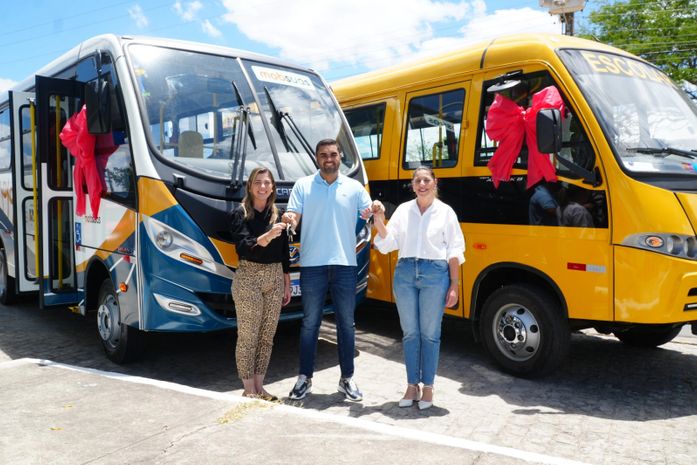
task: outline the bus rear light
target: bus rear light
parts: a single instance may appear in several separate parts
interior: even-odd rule
[[[180,253],[180,258],[186,261],[193,263],[197,265],[201,265],[203,264],[203,260],[199,258],[185,253]]]

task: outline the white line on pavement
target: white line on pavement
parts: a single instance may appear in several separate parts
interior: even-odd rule
[[[358,418],[340,416],[283,404],[274,404],[274,408],[284,412],[324,421],[328,421],[382,434],[418,441],[473,451],[496,454],[533,463],[552,465],[589,465],[583,462],[505,447],[445,435],[380,423]],[[244,402],[258,402],[258,400],[243,397],[235,394],[218,392],[192,387],[170,382],[113,372],[70,365],[41,359],[25,358],[0,363],[0,369],[30,364],[55,367],[138,384],[148,385],[187,394],[213,399],[239,403]]]

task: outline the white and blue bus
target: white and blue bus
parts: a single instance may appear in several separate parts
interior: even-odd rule
[[[83,42],[0,97],[0,302],[9,303],[17,294],[38,293],[41,307],[63,306],[94,317],[107,357],[121,364],[139,355],[144,331],[211,331],[235,326],[235,309],[229,292],[237,260],[229,232],[229,212],[243,199],[247,175],[258,165],[271,169],[277,181],[278,204],[282,209],[296,180],[317,170],[314,148],[317,141],[329,137],[337,139],[343,150],[341,172],[366,184],[366,175],[346,121],[326,83],[317,73],[268,57],[217,46],[161,39],[102,35]],[[86,124],[97,143],[97,156],[77,158],[63,147],[59,136],[67,121],[86,105]],[[356,233],[359,279],[356,291],[359,302],[364,296],[367,284],[370,230],[360,221]],[[283,311],[281,319],[300,317],[299,268],[292,271],[293,300]],[[101,183],[100,204],[92,206],[95,191],[86,188],[80,177]],[[297,268],[302,230],[291,244],[291,261]],[[87,199],[84,213],[76,208],[82,195]],[[108,150],[99,149],[107,140]]]

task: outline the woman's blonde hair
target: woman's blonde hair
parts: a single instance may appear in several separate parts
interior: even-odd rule
[[[272,173],[268,168],[262,167],[257,167],[252,170],[247,181],[245,195],[241,203],[244,212],[244,216],[246,220],[252,219],[254,215],[254,208],[253,203],[254,199],[253,194],[251,189],[257,177],[262,174],[268,174],[272,184],[272,192],[268,199],[265,208],[271,207],[271,214],[269,224],[274,224],[278,218],[278,210],[275,204],[276,196],[276,184]]]

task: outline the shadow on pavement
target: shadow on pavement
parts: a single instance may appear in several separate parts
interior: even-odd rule
[[[658,349],[642,350],[627,346],[614,339],[574,333],[570,353],[566,363],[549,376],[538,379],[521,379],[502,373],[473,338],[470,325],[462,320],[446,318],[444,322],[439,375],[460,383],[460,394],[478,397],[497,396],[514,407],[513,413],[519,415],[546,415],[573,414],[612,419],[646,421],[697,415],[697,344],[672,343]],[[43,358],[68,364],[169,381],[194,387],[223,392],[242,389],[237,376],[234,357],[236,332],[232,330],[205,334],[148,334],[147,351],[141,361],[122,366],[112,363],[104,356],[93,319],[71,314],[65,309],[40,310],[33,299],[25,299],[13,307],[0,306],[0,350],[8,359]],[[358,358],[364,352],[398,363],[402,363],[401,336],[396,309],[364,305],[356,313]],[[267,383],[296,377],[299,321],[279,324]],[[429,411],[395,408],[395,401],[377,405],[347,404],[351,416],[364,416],[377,412],[393,418],[420,418],[424,416],[446,416],[450,411],[436,406]],[[337,365],[337,357],[332,320],[329,316],[323,325],[322,334],[327,336],[318,343],[316,371]],[[302,405],[315,409],[342,402],[340,393],[326,395],[314,394]]]

